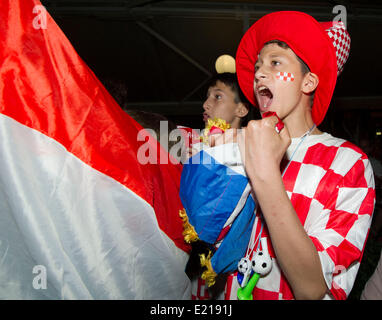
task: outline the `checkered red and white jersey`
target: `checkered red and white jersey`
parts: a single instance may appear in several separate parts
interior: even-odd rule
[[[317,249],[321,263],[323,274],[330,292],[323,299],[346,299],[352,288],[358,271],[371,221],[375,202],[375,190],[373,172],[367,156],[356,146],[344,140],[335,138],[329,134],[325,134],[308,136],[298,148],[283,177],[285,188],[299,218],[309,236]],[[268,247],[273,263],[273,268],[267,276],[260,278],[253,292],[254,299],[294,299],[293,293],[278,264],[265,225],[262,236],[268,238]],[[231,274],[228,278],[226,285],[225,292],[221,294],[220,299],[237,299],[237,290],[239,286],[235,274]],[[205,299],[210,297],[203,280],[193,281],[192,299]],[[287,158],[291,156],[300,139],[292,139],[292,143],[287,152]],[[260,218],[258,214],[254,226],[256,233],[254,239],[256,239],[261,228]]]

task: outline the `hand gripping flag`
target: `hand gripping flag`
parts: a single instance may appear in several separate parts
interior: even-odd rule
[[[201,151],[189,159],[184,165],[181,178],[180,193],[185,212],[181,215],[183,219],[185,240],[190,243],[196,242],[196,247],[201,247],[200,252],[206,248],[200,245],[200,241],[207,244],[208,250],[201,254],[201,266],[208,268],[201,274],[209,286],[213,285],[217,274],[233,271],[237,269],[237,264],[244,255],[248,244],[255,216],[255,202],[250,193],[251,189],[241,161],[239,149],[237,143],[230,143],[212,147],[206,147],[202,144],[198,144]],[[189,274],[193,277],[194,271],[190,270]]]
[[[183,206],[178,196],[181,171],[181,166],[170,164],[141,164],[137,156],[140,145],[136,136],[142,128],[119,107],[95,76],[78,56],[67,39],[38,0],[1,0],[0,5],[0,248],[0,299],[188,299],[190,295],[190,283],[184,271],[188,256],[182,233],[182,224],[178,215]],[[147,141],[158,152],[157,159],[163,159],[163,150],[155,139]]]

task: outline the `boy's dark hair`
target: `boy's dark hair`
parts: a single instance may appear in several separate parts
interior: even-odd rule
[[[267,42],[266,41],[265,45],[270,44],[276,44],[282,48],[285,49],[291,48],[284,42],[279,40],[272,40]],[[309,72],[310,72],[310,70],[306,63],[299,57],[296,54],[298,61],[299,61],[301,65],[301,69],[303,74],[304,75]]]
[[[241,126],[246,126],[249,121],[254,119],[253,112],[253,108],[251,104],[242,92],[238,83],[236,73],[225,73],[215,74],[209,83],[209,87],[212,87],[216,85],[218,81],[222,82],[222,83],[231,88],[232,91],[235,95],[234,102],[238,104],[239,103],[243,103],[246,108],[247,108],[248,112],[246,116],[241,119]]]
[[[241,91],[240,87],[239,86],[236,74],[230,73],[226,72],[228,73],[222,73],[214,75],[209,84],[209,87],[215,86],[218,81],[222,82],[223,83],[227,86],[231,88],[235,95],[235,103],[241,103],[239,102],[245,103],[247,108],[248,107],[250,103],[249,102]]]

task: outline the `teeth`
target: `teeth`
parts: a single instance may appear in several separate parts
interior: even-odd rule
[[[261,86],[258,88],[258,92],[262,95],[266,95],[271,92],[270,91],[266,86],[265,86]]]
[[[258,88],[257,90],[258,92],[261,96],[267,96],[271,98],[273,98],[273,95],[271,91],[266,86],[263,85],[259,87]]]
[[[272,95],[269,89],[265,86],[260,86],[258,89],[259,94],[262,95]]]

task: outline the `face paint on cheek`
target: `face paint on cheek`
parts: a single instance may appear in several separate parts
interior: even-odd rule
[[[277,79],[280,80],[287,82],[295,81],[294,80],[294,75],[292,73],[282,72],[278,72],[276,76]]]

